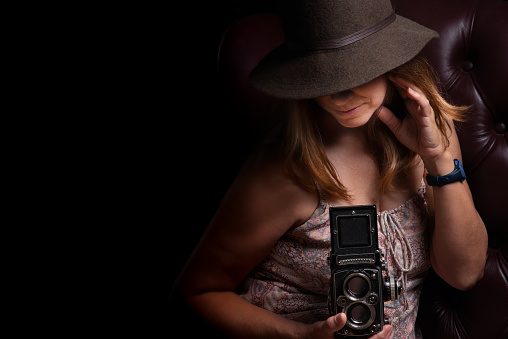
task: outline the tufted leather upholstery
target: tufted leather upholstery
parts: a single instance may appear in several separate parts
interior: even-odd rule
[[[445,95],[452,103],[462,105],[473,105],[473,114],[470,121],[457,125],[467,177],[477,209],[484,221],[489,234],[489,248],[484,277],[473,289],[463,292],[452,288],[431,271],[424,285],[418,319],[425,338],[508,338],[508,98],[508,2],[497,0],[392,0],[396,12],[439,32],[441,37],[430,42],[423,51],[438,73],[445,91]],[[226,90],[234,101],[236,111],[241,112],[247,116],[254,132],[264,130],[269,123],[270,111],[274,104],[274,100],[257,92],[248,84],[247,77],[256,64],[270,51],[284,40],[277,16],[270,14],[259,14],[238,20],[225,32],[219,53],[218,72]]]
[[[424,334],[431,338],[508,338],[508,162],[508,2],[490,0],[480,1],[449,0],[436,2],[433,7],[426,1],[412,1],[394,0],[396,13],[412,19],[439,32],[441,37],[430,42],[423,51],[438,73],[452,103],[464,105],[474,104],[474,115],[470,121],[457,126],[464,160],[464,165],[477,210],[483,219],[489,234],[489,249],[484,278],[471,291],[461,292],[450,288],[433,273],[425,283],[420,307],[419,320]]]

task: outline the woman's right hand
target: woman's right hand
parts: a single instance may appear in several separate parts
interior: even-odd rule
[[[334,333],[342,328],[346,323],[347,319],[345,313],[340,313],[330,317],[324,321],[319,321],[314,323],[309,326],[305,338],[314,339],[312,338],[326,339],[324,338],[334,339]],[[391,337],[394,328],[390,325],[385,325],[382,331],[369,338],[372,339],[386,339]]]

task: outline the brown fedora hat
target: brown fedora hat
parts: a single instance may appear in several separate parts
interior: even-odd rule
[[[439,37],[438,33],[410,20],[395,14],[391,6],[390,0],[279,0],[279,14],[285,37],[285,42],[267,55],[250,74],[250,80],[254,87],[265,94],[284,99],[307,99],[329,95],[361,85],[405,63],[415,57],[432,38]]]

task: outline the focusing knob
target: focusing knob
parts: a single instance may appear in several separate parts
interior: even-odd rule
[[[384,289],[384,301],[391,301],[396,300],[399,296],[401,292],[402,287],[392,274],[384,277],[384,281],[383,285]]]

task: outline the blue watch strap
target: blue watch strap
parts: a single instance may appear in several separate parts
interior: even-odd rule
[[[436,186],[440,187],[453,182],[458,181],[463,182],[466,178],[466,176],[460,160],[454,158],[454,163],[455,167],[453,171],[447,175],[434,177],[429,175],[426,176],[426,179],[429,186]]]

